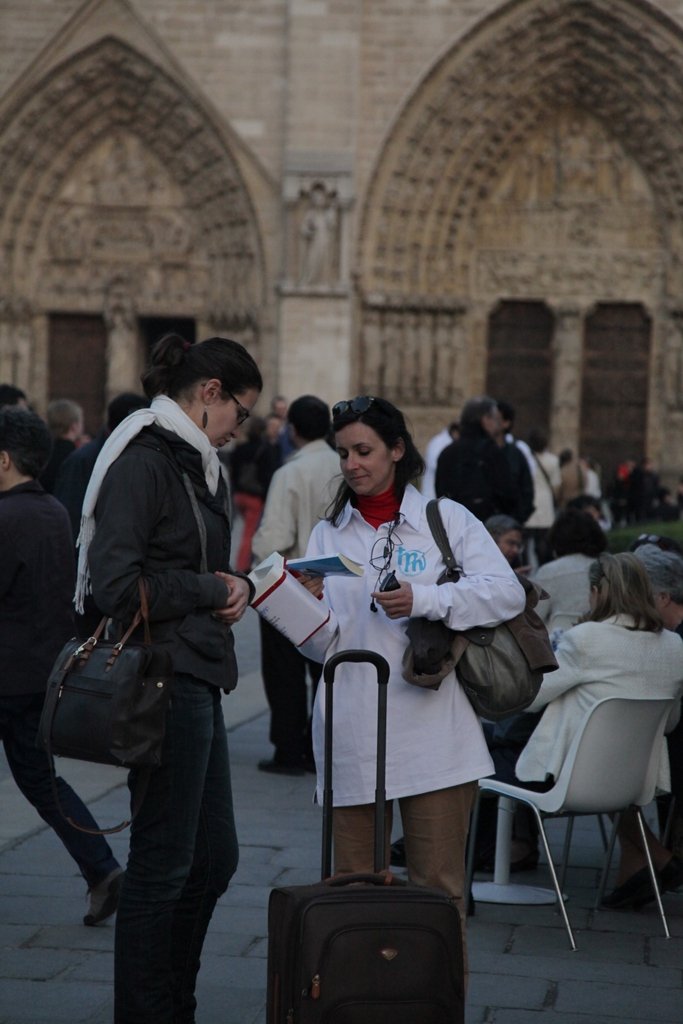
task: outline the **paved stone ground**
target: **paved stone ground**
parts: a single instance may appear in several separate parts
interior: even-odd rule
[[[683,1024],[683,894],[666,895],[665,902],[672,938],[667,941],[653,907],[638,913],[594,912],[591,908],[599,874],[601,847],[595,818],[578,820],[567,881],[568,909],[580,949],[572,953],[559,915],[552,906],[528,907],[479,904],[469,925],[470,977],[466,1024],[535,1024],[541,1019],[566,1024]],[[268,727],[259,675],[255,615],[250,612],[239,630],[238,645],[243,675],[238,691],[224,702],[232,761],[235,801],[242,857],[234,882],[218,906],[207,939],[198,991],[198,1024],[264,1024],[267,937],[266,916],[269,891],[274,884],[310,882],[319,876],[321,812],[312,803],[312,776],[291,779],[258,773],[255,762],[269,752]],[[0,1024],[111,1024],[113,923],[90,929],[80,924],[85,907],[84,884],[57,839],[25,804],[0,763]],[[127,810],[122,773],[63,761],[64,770],[102,823],[118,820]],[[537,871],[518,877],[520,881],[548,886],[548,876],[542,865]],[[118,858],[125,861],[127,834],[111,839]],[[555,847],[560,846],[563,826],[555,822],[550,829]]]

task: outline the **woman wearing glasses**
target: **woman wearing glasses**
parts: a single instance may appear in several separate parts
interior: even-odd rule
[[[363,578],[331,577],[325,580],[324,597],[332,612],[329,624],[307,645],[306,654],[322,660],[347,647],[379,651],[390,663],[387,734],[387,799],[400,801],[409,875],[415,883],[437,886],[455,896],[463,916],[464,853],[470,812],[477,779],[494,771],[479,721],[454,675],[445,678],[438,690],[421,689],[405,682],[401,673],[408,616],[424,616],[460,629],[497,623],[523,611],[524,593],[509,565],[482,524],[462,506],[446,499],[439,506],[455,556],[465,572],[459,582],[436,585],[444,565],[426,520],[426,501],[411,483],[425,468],[400,411],[385,399],[362,396],[333,406],[333,427],[343,480],[327,519],[314,528],[306,554],[316,556],[339,552],[365,565]],[[373,668],[363,665],[341,665],[335,687],[334,760],[334,840],[336,872],[372,871],[377,697]],[[323,751],[323,702],[319,691],[314,712],[314,742],[319,799],[322,791]],[[396,574],[397,589],[382,590],[391,572]]]
[[[220,696],[236,686],[237,674],[231,627],[244,613],[252,592],[248,578],[231,570],[228,495],[216,449],[229,441],[258,398],[262,385],[260,371],[247,351],[236,342],[215,337],[192,346],[176,334],[159,340],[142,383],[152,405],[129,416],[109,437],[99,457],[84,500],[77,599],[81,602],[91,576],[94,599],[101,611],[126,626],[139,607],[138,582],[141,577],[148,594],[152,640],[171,652],[174,674],[162,765],[152,773],[140,808],[131,827],[129,859],[119,903],[115,945],[115,1024],[163,1024],[194,1021],[194,989],[203,941],[217,898],[224,892],[237,865],[238,851],[233,815],[227,745]],[[133,798],[143,780],[132,770],[128,779]]]

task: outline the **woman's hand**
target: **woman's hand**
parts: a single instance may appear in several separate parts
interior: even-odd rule
[[[249,603],[250,589],[246,579],[221,572],[215,572],[216,576],[224,582],[228,588],[228,594],[226,605],[222,608],[213,609],[212,616],[228,625],[232,625],[241,619]]]
[[[383,592],[379,591],[375,591],[372,595],[376,604],[382,608],[389,618],[394,619],[411,616],[413,601],[412,586],[408,583],[402,582],[398,588],[393,590]]]
[[[316,598],[321,598],[324,590],[324,577],[317,575],[298,574],[297,572],[296,577],[301,584]]]

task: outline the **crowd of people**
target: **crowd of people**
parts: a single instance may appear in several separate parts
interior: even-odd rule
[[[272,751],[256,768],[273,776],[317,774],[317,799],[322,800],[324,707],[317,685],[325,660],[345,648],[364,648],[382,653],[389,663],[387,754],[387,863],[403,863],[413,882],[438,887],[455,899],[466,933],[465,852],[477,779],[491,775],[535,788],[553,785],[584,710],[605,695],[667,697],[672,709],[660,766],[660,789],[676,798],[678,812],[667,838],[649,837],[662,891],[683,885],[680,700],[683,677],[683,550],[653,534],[631,554],[608,554],[610,523],[647,519],[667,501],[646,462],[623,470],[608,501],[596,465],[568,450],[553,454],[540,428],[525,441],[514,437],[514,407],[488,396],[474,397],[426,446],[423,459],[401,410],[379,395],[342,398],[330,408],[319,396],[273,397],[267,415],[255,415],[263,385],[259,369],[241,344],[217,337],[193,344],[174,333],[158,341],[142,380],[144,393],[117,396],[95,438],[84,439],[82,410],[68,399],[52,402],[43,421],[18,389],[0,384],[0,539],[11,554],[0,572],[0,732],[16,782],[73,855],[90,891],[87,925],[117,914],[115,952],[115,1024],[193,1023],[200,953],[213,910],[238,865],[238,852],[221,697],[238,683],[232,632],[254,596],[249,569],[275,551],[287,558],[344,555],[364,567],[362,576],[299,576],[300,583],[328,607],[328,621],[299,648],[260,618],[261,668],[269,708]],[[139,579],[146,587],[153,638],[173,655],[174,677],[162,766],[153,774],[132,825],[127,866],[117,864],[103,836],[73,835],[52,801],[47,758],[34,744],[51,661],[75,628],[88,636],[101,614],[124,627],[139,609]],[[411,685],[403,674],[407,620],[420,617],[460,629],[498,624],[520,613],[526,601],[520,575],[534,580],[543,596],[537,608],[548,630],[560,669],[546,677],[531,708],[496,725],[478,718],[452,670],[435,690]],[[376,690],[370,666],[340,667],[334,725],[334,872],[372,872]],[[654,898],[637,829],[626,815],[620,826],[621,859],[615,889],[604,898],[606,907],[635,909]],[[442,555],[427,523],[426,505],[437,496],[449,542],[462,573],[458,580],[445,576]],[[510,869],[524,871],[539,861],[533,825],[518,813]],[[476,852],[477,870],[491,870],[496,814],[484,812]],[[77,795],[60,779],[60,800],[80,820],[93,822]],[[35,632],[36,594],[51,609],[50,628]],[[399,809],[404,839],[389,850],[394,802]],[[128,779],[133,799],[141,781],[134,770]],[[232,522],[239,523],[239,543],[231,553]]]

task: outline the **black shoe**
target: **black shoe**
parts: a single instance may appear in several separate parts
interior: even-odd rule
[[[400,867],[405,867],[406,865],[405,840],[403,836],[391,844],[390,853],[390,862],[391,866]]]
[[[123,871],[122,867],[117,867],[100,882],[89,891],[89,904],[88,911],[82,920],[85,926],[94,926],[110,917],[116,912],[120,890],[123,880]]]
[[[670,891],[679,889],[683,882],[683,860],[676,855],[673,855],[671,860],[662,870],[659,875],[662,891]]]
[[[290,776],[302,776],[306,773],[303,763],[297,764],[276,761],[274,758],[269,760],[262,760],[258,762],[258,769],[268,773]]]
[[[603,899],[601,905],[608,909],[629,909],[641,906],[655,898],[649,871],[646,867],[636,872],[621,885],[617,887]]]
[[[539,854],[538,849],[532,848],[520,858],[510,863],[510,873],[516,873],[530,871],[536,869],[539,859]]]
[[[683,860],[674,855],[666,866],[658,873],[658,877],[660,893],[678,889],[683,882]],[[649,884],[641,899],[636,898],[633,902],[634,909],[638,909],[655,900],[655,896],[651,884]],[[648,869],[642,869],[647,871],[648,883],[650,882]]]

